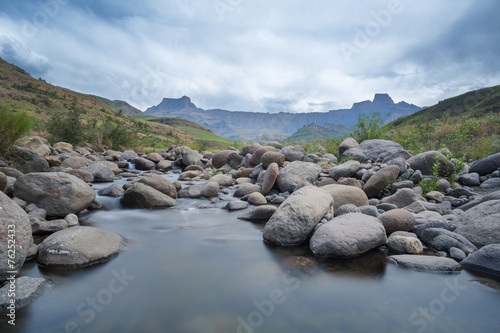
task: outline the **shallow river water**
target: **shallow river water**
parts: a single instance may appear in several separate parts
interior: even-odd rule
[[[411,271],[386,264],[386,254],[376,251],[349,260],[315,259],[307,247],[277,248],[265,244],[262,239],[262,225],[238,220],[239,212],[229,212],[218,207],[199,209],[200,204],[211,205],[208,200],[179,199],[176,207],[164,210],[122,210],[117,199],[101,198],[109,209],[95,212],[80,220],[82,225],[98,227],[120,234],[127,239],[127,249],[107,262],[76,271],[56,271],[44,269],[31,262],[25,264],[21,275],[48,278],[53,282],[46,292],[26,309],[17,312],[16,327],[9,327],[3,317],[0,322],[0,331],[31,332],[191,332],[202,333],[301,332],[498,332],[500,328],[500,282],[463,271],[458,274],[442,274]],[[290,265],[292,256],[305,256],[315,261],[315,267],[299,270]]]

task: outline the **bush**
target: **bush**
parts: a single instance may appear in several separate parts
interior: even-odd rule
[[[359,115],[358,118],[358,123],[353,127],[352,132],[352,137],[356,139],[360,143],[366,140],[379,139],[383,138],[383,121],[380,114],[377,111],[370,116],[371,117]]]
[[[29,118],[23,112],[19,113],[12,111],[6,106],[0,106],[0,156],[5,156],[17,140],[27,134],[31,129],[33,125],[33,121]]]
[[[53,135],[55,141],[64,141],[75,145],[79,145],[82,143],[87,141],[86,132],[86,128],[81,119],[81,115],[86,112],[73,105],[69,111],[63,115],[59,114],[54,114],[51,118],[47,125],[47,131]]]

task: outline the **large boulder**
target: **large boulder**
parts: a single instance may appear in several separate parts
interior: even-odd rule
[[[310,248],[313,253],[320,256],[350,257],[359,255],[379,246],[385,244],[387,239],[385,230],[382,224],[377,218],[360,213],[350,213],[348,214],[339,216],[328,222],[323,224],[316,230],[311,238],[310,244]]]
[[[232,150],[226,150],[216,153],[212,158],[212,164],[214,168],[218,169],[228,163],[229,156],[233,153],[236,153]]]
[[[69,174],[60,172],[54,173],[32,173],[24,175],[16,180],[14,187],[14,195],[30,203],[35,203],[38,207],[46,210],[48,216],[59,217],[64,217],[71,213],[77,213],[86,208],[93,202],[96,196],[95,191],[82,180]]]
[[[47,139],[37,136],[27,136],[18,141],[17,144],[18,145],[31,151],[36,153],[41,156],[44,157],[50,154],[51,153],[50,144]]]
[[[185,166],[193,165],[200,160],[203,156],[197,151],[190,149],[192,148],[186,147],[185,146],[181,148],[181,151],[182,161]]]
[[[361,167],[360,163],[355,160],[351,160],[337,166],[331,168],[329,172],[330,177],[336,180],[340,179],[342,177],[351,177],[357,173]]]
[[[495,153],[497,154],[490,155],[479,160],[471,164],[469,172],[475,172],[482,176],[484,176],[492,173],[499,168],[500,168],[500,153]]]
[[[177,190],[174,184],[172,183],[164,177],[157,175],[150,175],[150,176],[143,178],[140,179],[139,182],[147,185],[169,196],[170,197],[175,199],[177,195]]]
[[[278,209],[274,206],[268,205],[264,205],[262,206],[258,206],[247,212],[237,217],[240,219],[253,222],[262,223],[266,223],[273,215],[276,211]]]
[[[445,157],[441,152],[437,151],[429,151],[418,154],[412,157],[407,161],[410,166],[413,170],[420,170],[423,175],[433,175],[433,168],[435,163],[439,163],[438,176],[448,176],[452,174],[454,170],[454,164]]]
[[[254,192],[260,192],[261,190],[261,186],[257,184],[247,183],[243,183],[237,188],[233,195],[235,196],[233,197],[243,197],[250,194]]]
[[[230,175],[218,174],[210,178],[210,182],[211,181],[217,182],[220,186],[226,187],[234,185],[233,184],[233,177]]]
[[[387,247],[392,251],[396,253],[407,254],[421,254],[423,251],[423,246],[419,239],[413,237],[409,237],[396,235],[391,235],[387,241]]]
[[[279,168],[277,163],[271,163],[268,167],[263,179],[261,192],[263,195],[267,195],[273,187],[275,183],[279,173]]]
[[[448,251],[449,253],[451,247],[459,248],[467,254],[472,253],[478,249],[469,241],[464,237],[458,234],[448,230],[439,228],[430,228],[423,231],[420,236],[421,240],[437,250],[442,251]]]
[[[377,172],[372,176],[369,179],[366,183],[363,189],[366,194],[367,194],[368,198],[373,198],[378,197],[383,190],[388,186],[395,182],[399,175],[400,170],[397,165],[390,165],[384,168],[383,168]]]
[[[106,230],[84,226],[77,226],[54,233],[45,239],[38,247],[38,253],[37,262],[42,265],[49,268],[76,268],[88,266],[97,263],[101,262],[119,253],[122,240],[121,236]]]
[[[0,285],[10,276],[7,271],[15,271],[19,272],[23,264],[26,259],[32,235],[30,220],[26,212],[17,204],[4,193],[0,191]],[[10,260],[12,260],[12,267]]]
[[[455,232],[463,236],[478,247],[481,247],[492,244],[500,244],[500,200],[491,200],[482,203],[472,208],[468,209],[465,213],[461,215],[459,221],[456,221],[457,227]]]
[[[252,155],[251,159],[251,163],[254,165],[257,165],[261,163],[262,157],[265,153],[270,152],[276,152],[276,148],[275,148],[271,146],[265,146],[258,148]]]
[[[83,157],[71,157],[64,159],[64,160],[61,165],[61,167],[66,168],[79,169],[90,165],[94,162],[93,161],[87,158]]]
[[[277,182],[279,189],[283,192],[293,192],[294,186],[305,185],[309,185],[315,181],[321,171],[321,167],[318,165],[313,163],[297,161],[288,163],[281,169],[277,178]]]
[[[67,171],[65,171],[65,172],[78,178],[82,180],[87,183],[94,183],[94,177],[90,172],[80,169],[71,169]]]
[[[96,163],[89,166],[80,169],[88,172],[93,175],[94,179],[94,182],[98,183],[107,182],[113,182],[115,177],[114,173],[106,163],[102,162],[98,163]]]
[[[178,193],[178,198],[198,198],[203,197],[210,198],[217,197],[219,189],[219,184],[213,180],[208,182],[202,183],[197,184],[187,187],[181,189]]]
[[[397,231],[408,231],[412,230],[415,225],[415,218],[411,213],[406,210],[402,209],[393,209],[382,214],[378,217],[384,226],[388,236],[389,235]]]
[[[162,160],[156,165],[156,169],[161,170],[168,171],[172,170],[172,162],[168,160]]]
[[[461,265],[454,260],[449,258],[443,257],[420,255],[413,255],[404,254],[400,255],[393,255],[388,257],[388,263],[393,264],[400,267],[424,271],[447,272],[456,272],[461,270]]]
[[[266,168],[273,163],[276,163],[279,167],[283,167],[285,162],[285,155],[281,153],[273,151],[269,151],[262,155],[261,162],[264,168]]]
[[[239,154],[238,152],[234,151],[233,150],[231,154],[229,154],[227,165],[228,164],[230,168],[236,169],[240,168],[239,167],[243,162],[244,157],[240,155]]]
[[[341,144],[338,149],[339,156],[342,156],[344,152],[348,150],[348,149],[355,148],[359,146],[359,143],[353,138],[346,138]]]
[[[417,201],[427,201],[422,197],[415,193],[412,189],[408,188],[400,189],[394,194],[390,196],[382,198],[381,202],[386,203],[395,204],[399,208],[403,208],[408,206],[412,204]]]
[[[176,205],[176,200],[166,194],[159,191],[154,188],[143,183],[138,183],[134,184],[126,190],[123,196],[120,201],[124,207],[131,208],[135,208],[158,209],[171,207]]]
[[[402,157],[406,159],[412,155],[408,151],[404,150],[402,146],[394,141],[386,140],[375,139],[373,140],[366,140],[360,143],[359,148],[362,150],[369,160],[375,161],[379,158],[382,158],[384,162],[388,162],[393,159],[397,158]]]
[[[346,204],[352,204],[358,207],[366,206],[369,205],[369,200],[364,191],[356,187],[334,184],[324,186],[320,188],[328,192],[333,196],[334,200],[334,211],[336,215],[338,209],[342,206]]]
[[[10,157],[13,161],[15,167],[21,172],[25,174],[27,173],[40,172],[47,172],[50,167],[48,161],[44,158],[38,154],[28,149],[18,146],[14,146],[10,151]]]
[[[469,256],[460,263],[465,268],[485,273],[493,274],[499,277],[500,273],[500,244],[491,244],[483,247]]]
[[[5,285],[0,290],[0,314],[6,314],[10,312],[9,306],[12,306],[11,300],[15,300],[15,310],[20,310],[26,307],[39,297],[42,293],[44,289],[49,283],[49,281],[43,278],[36,278],[23,276],[15,279],[15,293],[12,292],[10,283]]]
[[[267,223],[263,232],[263,237],[266,242],[277,245],[286,246],[291,246],[298,245],[304,242],[315,227],[326,214],[333,215],[333,207],[334,201],[332,196],[327,192],[319,188],[311,186],[307,186],[296,191],[285,200]]]
[[[284,147],[281,151],[285,156],[285,160],[291,162],[298,161],[302,161],[304,157],[305,157],[307,153],[306,152],[302,146],[297,145],[295,146],[288,146]]]
[[[140,157],[137,158],[131,161],[135,166],[136,169],[139,170],[145,171],[154,169],[156,165],[153,161]]]

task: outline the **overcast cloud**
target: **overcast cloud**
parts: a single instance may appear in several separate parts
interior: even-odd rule
[[[437,1],[388,0],[372,1],[282,0],[144,0],[40,0],[0,0],[0,56],[55,85],[108,98],[125,100],[143,110],[160,102],[165,97],[177,98],[187,94],[198,107],[267,112],[308,112],[350,107],[352,103],[373,98],[374,93],[387,92],[397,103],[401,100],[421,106],[432,105],[443,99],[477,88],[500,84],[500,1],[445,0]]]

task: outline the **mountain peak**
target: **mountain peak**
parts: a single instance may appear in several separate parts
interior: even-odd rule
[[[149,115],[157,115],[160,109],[163,113],[165,111],[168,113],[172,112],[176,112],[184,110],[194,110],[198,109],[196,105],[192,103],[190,98],[187,96],[183,96],[180,98],[164,98],[160,104],[156,106],[148,108],[145,113]]]
[[[377,93],[374,98],[373,101],[373,103],[380,104],[394,104],[394,102],[390,96],[386,93]]]

